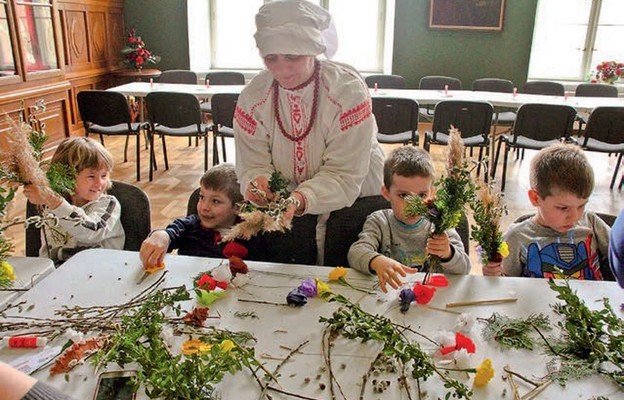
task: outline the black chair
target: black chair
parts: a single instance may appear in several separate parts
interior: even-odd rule
[[[85,129],[85,134],[87,137],[92,133],[99,134],[102,145],[104,145],[103,135],[110,135],[114,136],[125,135],[126,139],[124,150],[124,162],[127,162],[127,153],[129,136],[133,134],[136,138],[136,169],[137,181],[140,181],[140,146],[141,124],[132,122],[129,106],[126,97],[120,93],[100,90],[81,91],[77,95],[77,100],[81,118]]]
[[[505,93],[513,93],[514,89],[514,85],[512,81],[504,79],[494,78],[481,78],[472,82],[472,91],[498,92]],[[494,117],[495,130],[499,126],[512,126],[516,117],[516,113],[512,111],[500,111],[496,110]]]
[[[212,131],[213,137],[213,165],[217,165],[219,161],[217,138],[221,137],[222,150],[224,163],[227,159],[225,143],[225,138],[234,138],[233,120],[239,95],[231,93],[220,93],[212,96],[211,100],[212,112],[212,125],[208,128]]]
[[[573,128],[574,121],[576,114],[576,110],[569,106],[545,104],[524,104],[518,109],[517,118],[513,126],[511,135],[501,135],[497,149],[494,164],[492,168],[492,178],[494,178],[497,165],[502,144],[505,143],[505,151],[503,165],[503,175],[501,189],[504,192],[506,176],[508,155],[510,149],[528,149],[539,150],[548,146],[554,143],[560,142],[569,138]]]
[[[609,187],[613,189],[619,168],[621,164],[624,153],[624,107],[597,107],[590,115],[585,128],[585,137],[582,146],[585,150],[606,153],[614,153],[619,154],[611,182]]]
[[[488,157],[490,142],[489,135],[492,123],[493,107],[489,102],[446,100],[438,103],[434,110],[434,117],[431,132],[426,132],[425,136],[424,149],[429,151],[431,144],[448,145],[450,136],[449,131],[452,125],[460,131],[464,146],[470,148],[479,147],[479,163],[477,169],[477,176],[480,173],[481,163],[483,159],[483,149]],[[486,169],[485,176],[486,182],[488,173]]]
[[[196,85],[198,82],[197,76],[195,72],[188,70],[182,70],[178,69],[176,70],[171,70],[163,71],[160,76],[158,82],[163,83],[191,84]]]
[[[231,71],[223,71],[219,72],[211,72],[207,73],[205,77],[205,81],[206,85],[245,85],[245,77],[243,73]],[[206,101],[201,104],[201,110],[203,114],[208,115],[212,115],[212,109],[210,101]]]
[[[107,193],[116,197],[120,204],[121,208],[121,213],[120,220],[125,232],[125,237],[124,250],[135,251],[140,250],[141,245],[151,230],[151,211],[149,198],[143,190],[136,186],[119,181],[112,180],[112,188],[108,190]],[[25,231],[25,254],[29,257],[38,257],[41,246],[41,238],[40,229],[31,224]],[[27,218],[33,216],[38,215],[37,206],[27,202],[26,213]]]
[[[525,83],[523,90],[523,93],[530,94],[546,95],[555,96],[565,96],[565,88],[562,84],[558,82],[548,81],[530,81]]]
[[[614,85],[594,83],[584,83],[577,86],[575,90],[575,97],[603,97],[618,98],[618,89]],[[578,127],[578,135],[581,136],[583,130],[583,126],[587,124],[587,115],[577,115]]]
[[[374,88],[376,84],[378,89],[406,89],[406,81],[404,77],[399,75],[378,74],[376,75],[370,75],[365,78],[365,82],[369,88]]]
[[[166,147],[165,136],[190,137],[202,137],[206,138],[204,145],[204,171],[207,170],[208,160],[208,143],[207,139],[208,131],[208,126],[202,122],[202,118],[198,99],[194,95],[186,93],[160,92],[151,92],[146,97],[146,102],[148,113],[150,130],[149,134],[150,148],[150,165],[149,180],[152,180],[155,163],[154,136],[161,135],[165,165],[165,169],[168,169],[168,161]]]
[[[400,143],[417,145],[419,141],[419,135],[417,131],[418,125],[419,105],[415,100],[402,98],[386,97],[372,97],[372,110],[376,120],[378,128],[377,139],[380,143],[392,144],[396,144]]]
[[[419,90],[446,90],[444,89],[453,90],[461,90],[461,81],[458,79],[453,77],[439,76],[425,76],[420,79],[419,85]],[[426,106],[420,110],[420,115],[430,121],[433,117],[433,106]]]

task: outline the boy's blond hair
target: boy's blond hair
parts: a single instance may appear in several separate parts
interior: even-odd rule
[[[71,137],[63,140],[57,148],[52,158],[51,163],[58,163],[68,165],[74,168],[78,173],[85,169],[92,168],[96,169],[105,168],[112,172],[114,163],[111,154],[98,142],[90,138],[84,137]]]
[[[393,150],[385,161],[384,166],[384,184],[387,189],[391,187],[394,174],[405,177],[413,177],[415,176],[428,178],[433,176],[435,172],[432,160],[429,153],[420,148],[412,146],[403,146]]]
[[[594,187],[594,175],[593,170],[583,151],[579,146],[571,144],[554,144],[539,151],[536,156],[532,159],[530,166],[530,186],[542,199],[553,194],[555,190],[571,193],[582,199],[586,199],[590,197]]]
[[[225,163],[213,167],[206,171],[200,180],[200,185],[205,189],[206,189],[224,192],[231,201],[235,204],[243,201],[243,197],[240,191],[240,185],[237,179],[234,166],[233,164]]]

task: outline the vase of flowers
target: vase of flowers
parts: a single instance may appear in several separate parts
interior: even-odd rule
[[[136,29],[129,30],[126,38],[127,44],[122,50],[122,53],[124,57],[123,64],[136,69],[140,71],[146,64],[157,64],[160,60],[160,56],[155,55],[146,48],[144,43],[140,36],[137,35]]]
[[[615,61],[605,61],[600,63],[596,67],[596,71],[593,78],[591,80],[592,83],[600,83],[613,84],[621,77],[624,72],[624,63],[619,63]]]

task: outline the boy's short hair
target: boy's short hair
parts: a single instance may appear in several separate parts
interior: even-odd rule
[[[57,148],[51,160],[51,163],[59,163],[73,167],[78,173],[85,169],[92,168],[96,169],[105,168],[112,172],[114,163],[111,155],[102,144],[90,138],[84,137],[71,137],[63,140]]]
[[[594,172],[583,151],[579,146],[571,144],[554,144],[539,151],[536,156],[532,159],[530,166],[530,186],[542,198],[552,195],[555,190],[565,191],[573,194],[580,198],[585,199],[589,198],[594,188]]]
[[[224,163],[213,167],[206,171],[200,180],[200,185],[205,189],[225,192],[228,198],[235,204],[243,201],[243,197],[240,191],[240,185],[237,179],[234,166],[234,164]]]
[[[390,188],[393,180],[393,175],[397,175],[405,177],[411,177],[416,176],[428,178],[434,176],[435,171],[432,160],[429,153],[419,147],[409,146],[402,146],[393,150],[385,161],[384,166],[384,184],[386,188]]]

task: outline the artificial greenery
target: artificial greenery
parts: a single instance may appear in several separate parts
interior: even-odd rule
[[[488,319],[479,319],[487,324],[482,331],[482,336],[485,341],[495,340],[504,349],[508,349],[512,348],[533,350],[537,341],[530,335],[537,329],[541,331],[547,331],[551,329],[549,318],[544,313],[532,314],[525,318],[512,318],[495,312]]]
[[[556,324],[561,330],[561,335],[559,339],[546,341],[548,351],[558,357],[561,366],[557,371],[552,373],[552,377],[564,385],[567,380],[577,378],[581,371],[592,371],[609,377],[620,387],[624,388],[624,321],[615,314],[607,297],[603,299],[604,308],[600,310],[590,310],[571,288],[567,279],[559,286],[555,280],[550,279],[549,284],[551,289],[557,292],[557,298],[564,302],[551,305],[555,312],[564,318]]]
[[[320,317],[320,322],[326,324],[333,334],[340,334],[349,339],[359,339],[364,343],[370,341],[377,341],[383,344],[382,355],[394,360],[408,370],[413,378],[417,380],[425,380],[435,374],[444,381],[444,387],[450,390],[453,397],[462,398],[469,398],[472,394],[471,390],[465,385],[451,377],[437,368],[432,357],[425,352],[417,342],[410,342],[404,332],[416,333],[410,328],[396,324],[386,317],[371,314],[366,312],[358,305],[351,302],[343,296],[330,293],[327,297],[330,302],[336,302],[342,305],[330,318]]]
[[[269,182],[269,188],[275,195],[279,197],[286,198],[291,195],[288,189],[289,185],[289,181],[283,177],[281,173],[276,171],[272,173]]]
[[[501,250],[503,243],[503,235],[500,229],[500,220],[503,215],[507,214],[507,210],[501,199],[500,193],[495,192],[491,185],[484,185],[477,191],[477,195],[472,199],[471,204],[475,225],[471,225],[471,239],[477,242],[480,247],[480,255],[481,261],[484,266],[489,262],[501,262],[505,256]]]

